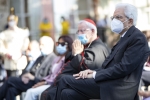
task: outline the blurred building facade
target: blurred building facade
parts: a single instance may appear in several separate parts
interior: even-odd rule
[[[9,1],[8,3],[7,0],[0,0],[0,24],[1,22],[0,27],[0,31],[2,31],[5,27],[7,21],[7,17],[9,13],[9,7],[10,9],[9,5]]]
[[[138,9],[138,14],[139,14],[137,23],[137,27],[141,30],[145,32],[149,32],[150,28],[150,0],[142,0],[142,2],[139,1],[141,0],[0,0],[0,22],[3,23],[0,27],[0,31],[2,31],[5,24],[7,24],[6,21],[7,15],[8,17],[10,7],[14,7],[15,9],[15,14],[19,16],[19,21],[18,26],[24,28],[28,27],[30,29],[31,39],[38,39],[39,37],[39,26],[38,26],[40,22],[45,16],[49,18],[53,25],[53,32],[56,39],[59,35],[61,30],[61,23],[60,25],[61,20],[61,16],[63,16],[68,20],[70,21],[71,26],[70,30],[70,34],[75,34],[76,30],[76,25],[77,23],[80,19],[89,18],[89,17],[96,21],[102,19],[107,15],[109,22],[109,18],[113,15],[113,12],[117,3],[124,2],[129,3],[135,5]]]

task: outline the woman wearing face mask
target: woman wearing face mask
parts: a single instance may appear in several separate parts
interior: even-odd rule
[[[68,36],[63,36],[59,37],[58,42],[56,42],[56,51],[58,55],[58,57],[54,60],[52,68],[50,70],[50,74],[46,77],[40,82],[39,82],[32,87],[32,88],[27,90],[26,95],[24,100],[36,100],[38,99],[38,95],[40,94],[46,89],[53,84],[55,78],[61,69],[64,63],[66,53],[71,51],[72,50],[72,46],[73,40]]]

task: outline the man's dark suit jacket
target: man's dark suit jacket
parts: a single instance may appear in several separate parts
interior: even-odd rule
[[[112,49],[112,50],[111,54],[107,57],[102,66],[102,69],[100,69],[96,70],[96,72],[95,81],[99,84],[100,88],[100,94],[101,100],[138,100],[138,98],[137,93],[140,80],[144,62],[145,62],[148,56],[149,50],[147,41],[143,33],[141,33],[135,26],[131,26],[124,36]]]
[[[89,47],[86,47],[84,50],[83,56],[82,54],[77,54],[79,55],[73,56],[74,55],[70,54],[71,57],[69,57],[70,59],[71,58],[69,63],[65,66],[63,72],[62,70],[62,74],[70,74],[72,75],[78,73],[83,70],[88,69],[94,70],[100,68],[102,65],[104,61],[109,54],[108,46],[107,48],[103,42],[102,42],[100,38],[97,38],[97,39],[93,41],[90,45],[88,43]],[[69,55],[66,55],[66,59],[69,58],[67,56]]]

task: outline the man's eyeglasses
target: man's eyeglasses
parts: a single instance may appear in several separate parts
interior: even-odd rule
[[[60,44],[62,46],[64,46],[68,44],[67,42],[56,42],[56,46],[58,46]]]
[[[124,18],[122,17],[124,16],[117,15],[119,16],[112,16],[111,19],[112,21],[114,18],[119,20]],[[125,17],[129,19],[129,17],[125,16]]]
[[[83,30],[79,30],[75,33],[78,34],[79,32],[84,33],[86,31],[92,30],[90,29],[81,29]]]

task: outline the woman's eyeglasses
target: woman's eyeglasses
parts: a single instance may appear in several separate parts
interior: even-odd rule
[[[57,47],[60,43],[61,46],[64,46],[68,44],[67,42],[56,42]]]

